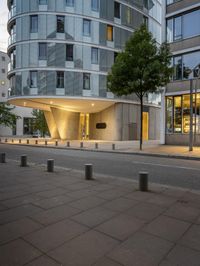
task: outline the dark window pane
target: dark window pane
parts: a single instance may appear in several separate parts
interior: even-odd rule
[[[47,44],[45,43],[39,43],[39,60],[46,60],[47,58]]]
[[[37,15],[34,15],[30,16],[30,31],[31,33],[35,33],[38,32],[38,16]]]
[[[84,73],[83,76],[83,89],[86,90],[90,90],[90,74],[88,73]]]
[[[98,64],[98,48],[92,47],[91,50],[91,60],[92,64]]]
[[[57,16],[57,32],[60,33],[64,33],[64,23],[65,17],[63,16]]]
[[[74,0],[66,0],[66,6],[72,6],[70,7],[74,6]]]
[[[73,44],[67,44],[66,47],[66,61],[73,61]]]
[[[30,71],[30,87],[33,88],[37,88],[37,71]]]
[[[174,59],[174,78],[175,80],[179,80],[182,79],[182,57],[180,56],[176,57]]]
[[[56,87],[59,88],[64,88],[64,72],[62,71],[57,71],[57,80],[56,85],[57,83]]]
[[[83,19],[83,35],[88,36],[92,35],[91,34],[91,21],[86,19]]]
[[[120,18],[120,3],[116,2],[114,2],[114,15],[116,18]]]

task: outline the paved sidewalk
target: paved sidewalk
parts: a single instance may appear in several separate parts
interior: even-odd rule
[[[82,141],[78,140],[69,141],[70,148],[67,145],[67,141],[58,141],[50,139],[37,139],[33,138],[29,139],[25,138],[12,138],[0,137],[0,141],[1,144],[5,143],[13,145],[24,145],[36,147],[48,147],[60,149],[91,150],[89,151],[109,152],[122,153],[133,154],[151,156],[165,157],[185,159],[196,160],[200,160],[200,147],[194,147],[193,151],[189,152],[188,146],[163,145],[157,140],[144,141],[143,145],[143,149],[141,152],[139,149],[139,141],[98,141],[86,140]],[[81,143],[84,145],[81,148]],[[113,144],[115,145],[113,150]],[[26,143],[28,139],[28,144]],[[95,146],[98,144],[98,147]]]
[[[19,162],[9,161],[5,164],[0,164],[0,266],[18,266],[22,265],[33,266],[121,266],[200,266],[200,193],[151,184],[149,192],[137,192],[137,183],[130,180],[95,175],[95,181],[85,181],[83,172],[59,168],[53,173],[47,173],[44,166],[38,165],[31,165],[25,168],[18,167]]]

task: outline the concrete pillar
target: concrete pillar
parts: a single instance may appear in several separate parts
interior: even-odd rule
[[[44,111],[45,118],[48,126],[51,137],[55,139],[59,139],[60,137],[57,127],[57,126],[55,122],[54,118],[52,114],[52,112],[48,111]]]

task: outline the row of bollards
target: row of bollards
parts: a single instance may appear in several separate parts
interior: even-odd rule
[[[142,191],[148,191],[148,172],[139,172],[139,190]],[[88,180],[94,180],[93,175],[93,165],[91,164],[85,164],[85,179]],[[54,172],[54,159],[48,159],[47,162],[47,172]],[[27,159],[27,155],[23,154],[25,155],[21,155],[20,160],[20,166],[22,167],[26,167],[28,166]],[[0,156],[0,163],[6,163],[6,155],[5,153],[1,153]]]

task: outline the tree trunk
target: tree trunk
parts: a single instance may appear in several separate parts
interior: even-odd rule
[[[140,150],[142,150],[143,138],[143,96],[141,96],[140,99]]]

